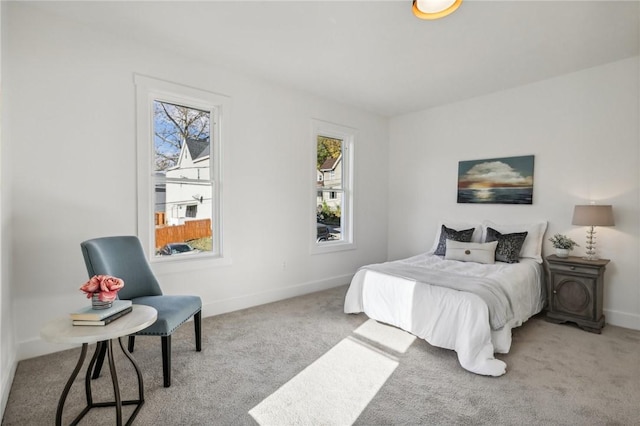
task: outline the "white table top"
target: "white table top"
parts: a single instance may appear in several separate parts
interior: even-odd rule
[[[132,334],[145,328],[154,323],[157,317],[157,311],[152,307],[144,305],[133,305],[133,311],[104,326],[73,326],[72,319],[68,316],[57,318],[49,322],[41,329],[40,334],[45,340],[55,343],[86,343],[90,344]]]

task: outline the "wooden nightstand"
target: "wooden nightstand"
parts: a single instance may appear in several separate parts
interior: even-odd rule
[[[603,314],[603,301],[604,271],[610,260],[606,259],[588,260],[578,257],[561,258],[555,255],[546,256],[549,270],[548,295],[548,310],[546,316],[547,321],[558,323],[573,322],[586,331],[600,334],[605,322],[605,318]]]

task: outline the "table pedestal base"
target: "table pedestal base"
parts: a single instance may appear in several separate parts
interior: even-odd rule
[[[119,336],[118,341],[123,353],[131,363],[136,371],[138,382],[138,400],[121,400],[119,387],[113,354],[112,340],[105,341],[101,341],[97,343],[95,352],[87,369],[85,380],[85,389],[87,405],[75,419],[70,423],[75,426],[92,408],[109,407],[116,407],[116,421],[118,426],[122,426],[122,405],[137,405],[137,406],[125,424],[130,425],[133,421],[144,403],[143,377],[135,360],[125,348]],[[91,375],[96,363],[97,357],[103,346],[106,345],[108,361],[114,392],[114,401],[104,402],[93,402],[91,387]],[[72,385],[80,370],[85,360],[88,346],[88,343],[83,343],[80,357],[72,374],[66,384],[59,401],[56,416],[56,426],[62,426],[62,414],[65,402]]]

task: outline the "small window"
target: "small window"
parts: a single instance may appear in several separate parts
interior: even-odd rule
[[[197,216],[197,205],[190,205],[186,207],[186,211],[185,216],[188,218],[196,218]]]
[[[314,123],[313,142],[315,156],[314,173],[315,177],[314,184],[314,217],[312,253],[320,253],[347,249],[355,247],[353,239],[353,188],[352,177],[354,133],[352,129],[318,121]]]

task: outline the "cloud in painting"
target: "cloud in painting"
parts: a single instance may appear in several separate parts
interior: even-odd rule
[[[533,184],[533,176],[524,176],[519,172],[506,163],[499,161],[490,161],[476,164],[463,175],[459,177],[459,188],[479,188],[502,187],[531,187]]]

